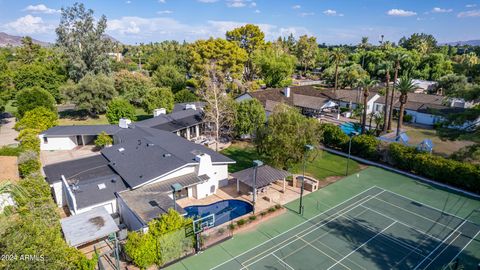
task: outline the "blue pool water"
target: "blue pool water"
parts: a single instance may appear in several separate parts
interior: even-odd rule
[[[346,122],[341,125],[340,126],[341,130],[346,134],[350,136],[353,133],[359,133],[361,132],[361,128],[353,123],[347,122]]]
[[[184,209],[187,213],[187,217],[193,217],[191,218],[199,217],[203,217],[211,214],[215,214],[215,226],[225,223],[236,218],[244,215],[253,211],[253,207],[250,203],[240,200],[225,200],[221,201],[208,205],[197,205],[185,207]]]

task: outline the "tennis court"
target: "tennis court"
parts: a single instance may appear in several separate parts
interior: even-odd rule
[[[391,191],[374,186],[267,241],[237,256],[218,265],[214,269],[322,269],[437,269],[454,264],[461,253],[480,234],[480,225],[468,220],[415,201]]]

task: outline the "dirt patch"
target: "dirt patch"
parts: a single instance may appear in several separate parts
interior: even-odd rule
[[[0,182],[7,180],[14,182],[18,181],[20,179],[18,169],[18,158],[15,156],[0,156]]]

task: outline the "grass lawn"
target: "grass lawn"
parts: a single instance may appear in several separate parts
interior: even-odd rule
[[[12,105],[13,101],[11,100],[9,101],[8,101],[5,107],[5,111],[9,113],[14,114],[17,112],[17,107],[16,107]]]
[[[345,175],[346,165],[346,158],[328,153],[329,152],[320,151],[313,161],[308,161],[306,168],[306,174],[311,176],[319,180],[321,180],[331,176],[341,176]],[[229,166],[229,172],[235,172],[252,166],[252,161],[256,159],[262,159],[256,152],[254,147],[252,144],[244,142],[238,142],[223,150],[221,153],[237,161],[237,163]],[[350,160],[349,167],[349,175],[360,170],[360,166],[356,161]],[[301,173],[303,168],[303,164],[298,164],[290,170],[293,173]]]
[[[60,116],[59,121],[59,125],[98,125],[109,124],[107,119],[105,115],[104,114],[100,115],[96,118],[88,117],[81,117],[75,116],[75,113],[71,114],[65,114]],[[153,117],[151,115],[146,113],[143,109],[139,108],[136,108],[136,113],[137,121],[138,121],[146,119]]]

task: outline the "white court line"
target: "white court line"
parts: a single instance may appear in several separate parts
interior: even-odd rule
[[[463,220],[465,219],[461,217],[450,213],[440,209],[427,204],[425,204],[421,202],[415,200],[406,196],[399,194],[390,190],[385,190],[389,193],[391,193],[398,196],[406,199],[413,202],[416,202],[424,206],[433,210],[435,210],[450,216],[458,218],[461,220]],[[381,189],[383,189],[382,187]]]
[[[394,218],[373,209],[362,204],[361,206],[369,210],[385,217],[397,222],[397,223],[401,224],[418,232],[425,235],[438,241],[442,241],[442,239],[441,239],[429,234],[428,233],[416,228]]]
[[[474,237],[470,239],[470,240],[454,257],[447,265],[447,266],[451,264],[463,251],[466,247],[468,247],[473,240],[480,234],[480,229],[475,235]]]
[[[292,270],[294,270],[294,268],[292,267],[280,258],[274,254],[272,253],[273,256],[279,260],[279,261],[287,266]]]
[[[296,237],[306,243],[306,245],[307,245],[315,249],[321,253],[325,255],[329,258],[333,260],[335,262],[350,270],[351,270],[350,268],[345,265],[341,263],[337,260],[326,253],[318,248],[314,246],[310,243],[306,241],[301,237],[297,237],[299,236]]]
[[[426,266],[424,269],[429,267],[445,250],[452,245],[453,242],[456,241],[457,238],[462,235],[462,233],[458,233],[453,240],[449,242],[449,244],[442,249],[439,254],[432,259],[430,259],[430,261]]]
[[[327,270],[331,269],[333,267],[342,261],[355,252],[359,249],[361,248],[382,233],[395,224],[396,224],[396,222],[392,222],[392,223],[381,231],[379,232],[368,240],[361,245],[357,247],[357,248],[353,250],[348,254],[345,256],[339,261],[335,264],[329,267]]]
[[[297,225],[285,231],[278,235],[273,237],[266,241],[247,250],[232,258],[228,260],[223,262],[215,267],[211,268],[211,270],[215,269],[231,261],[236,259],[236,258],[245,254],[267,243],[272,241],[276,238],[290,231],[295,229],[300,226],[318,217],[335,208],[342,204],[355,198],[375,188],[382,189],[376,186],[373,186],[369,188],[354,196],[349,198],[338,204],[328,209]]]
[[[323,243],[319,241],[318,242],[318,243],[330,250],[341,256],[342,256],[342,254],[328,246]],[[348,261],[354,264],[360,268],[366,270],[368,270],[357,263],[349,259],[348,260]]]
[[[445,225],[427,217],[425,217],[419,214],[409,210],[402,207],[389,202],[378,198],[375,198],[375,199],[393,206],[402,210],[410,213],[417,216],[439,225],[446,228],[451,229],[449,230],[453,230],[455,229],[447,225]]]
[[[433,250],[418,264],[417,265],[413,270],[419,269],[418,268],[422,263],[430,257],[442,244],[456,232],[457,232],[458,228],[459,228],[468,220],[465,220],[453,231]]]
[[[307,228],[288,238],[274,246],[256,255],[241,263],[241,265],[246,265],[241,269],[247,269],[251,265],[263,259],[273,253],[283,248],[294,241],[290,241],[305,231],[309,231],[302,236],[305,236],[321,228],[331,222],[341,217],[342,214],[334,214],[323,220]],[[345,211],[344,210],[357,203],[357,202],[351,204],[347,207],[341,210],[342,211],[346,213],[358,207],[358,205]],[[366,197],[361,199],[360,201],[366,198],[369,200],[373,198],[369,195]],[[328,219],[328,221],[323,224],[319,226],[318,224]],[[246,263],[254,259],[255,259],[252,263]],[[309,230],[314,227],[317,227],[311,230]],[[383,192],[382,190],[379,194]],[[262,256],[262,254],[266,254]],[[334,218],[331,217],[335,216]],[[333,218],[329,219],[328,218]]]

